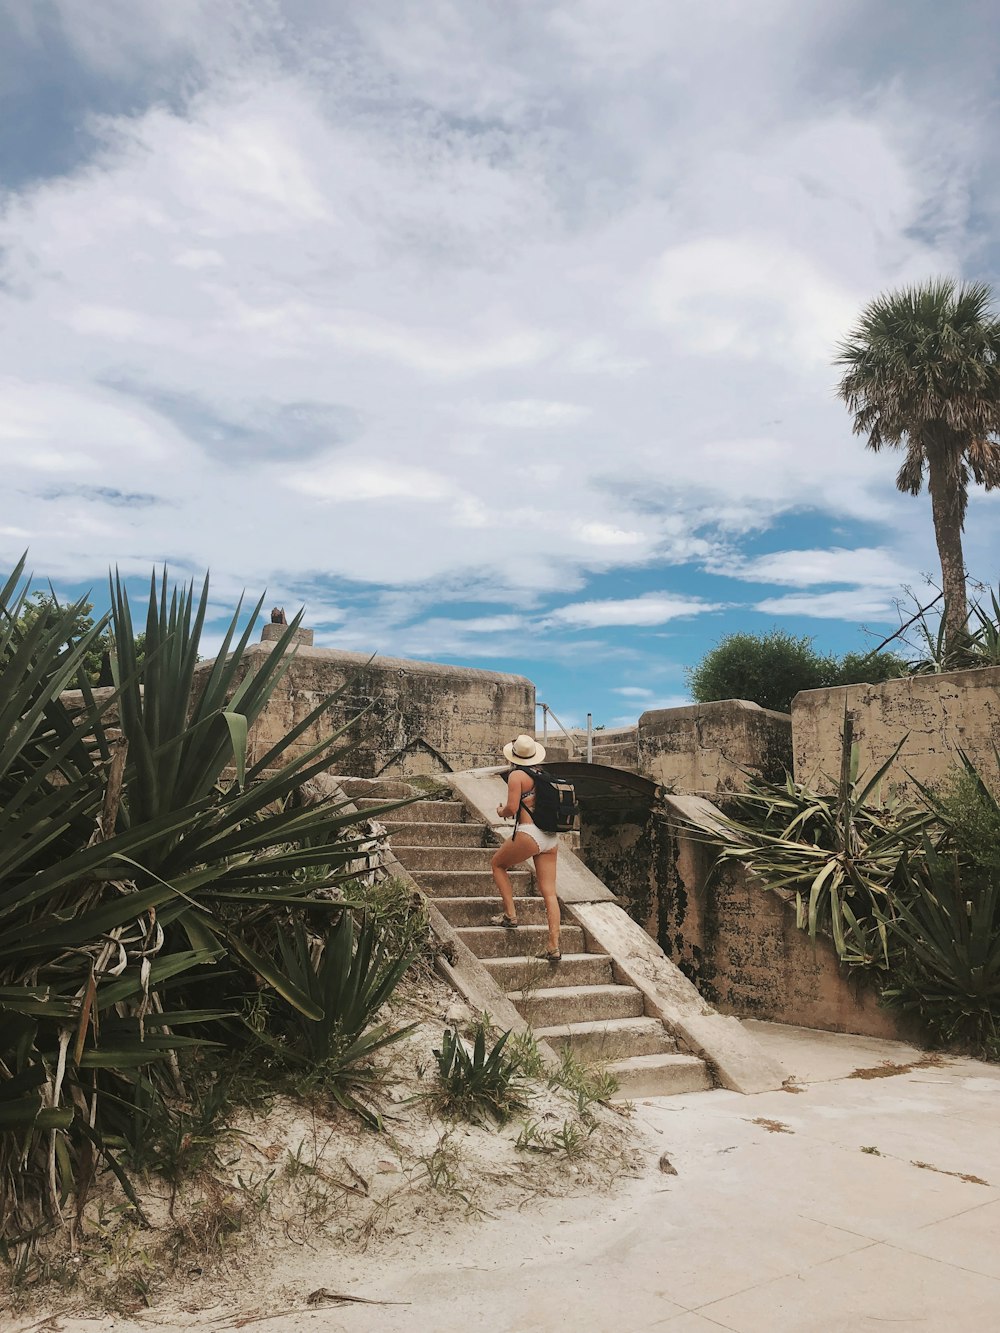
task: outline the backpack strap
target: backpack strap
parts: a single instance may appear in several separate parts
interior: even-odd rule
[[[514,816],[515,832],[519,821],[519,816],[522,808],[527,809],[525,802],[526,793],[522,791],[520,794],[518,806]],[[521,771],[526,772],[530,775],[537,786],[538,775],[535,770],[521,766],[517,766]],[[529,815],[533,812],[528,810]]]

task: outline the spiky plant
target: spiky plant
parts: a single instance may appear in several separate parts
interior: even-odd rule
[[[246,674],[244,656],[261,603],[237,641],[235,613],[217,659],[194,689],[199,639],[208,601],[207,581],[197,602],[191,588],[168,595],[166,580],[151,587],[146,624],[146,658],[139,672],[129,600],[117,579],[112,590],[118,686],[99,703],[80,667],[104,620],[74,639],[80,605],[24,623],[23,559],[0,591],[0,1237],[28,1237],[65,1216],[79,1216],[99,1158],[114,1170],[137,1207],[115,1149],[140,1138],[149,1102],[182,1088],[184,1059],[218,1032],[219,1019],[267,987],[314,1023],[324,1020],[323,1004],[282,963],[276,939],[293,923],[343,911],[343,904],[315,894],[315,877],[298,874],[303,866],[324,867],[324,885],[346,884],[365,838],[352,827],[361,817],[329,802],[296,809],[288,799],[297,786],[335,761],[331,746],[348,744],[349,726],[289,759],[287,749],[332,706],[326,699],[253,766],[247,766],[247,734],[286,669],[297,618],[254,674]],[[82,692],[82,706],[71,710],[62,693],[74,683]]]
[[[859,781],[857,745],[851,747],[848,765],[836,795],[820,794],[789,776],[783,785],[754,781],[732,801],[733,814],[720,817],[714,832],[705,836],[717,848],[716,873],[736,862],[754,871],[765,886],[794,895],[797,924],[815,938],[819,930],[830,932],[841,957],[855,965],[883,967],[889,963],[890,941],[885,923],[893,880],[901,855],[918,848],[925,831],[934,823],[930,810],[881,794],[881,784],[900,747],[871,776]]]

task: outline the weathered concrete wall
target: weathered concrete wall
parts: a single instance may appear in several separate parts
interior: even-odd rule
[[[873,993],[850,981],[829,939],[822,938],[814,945],[796,925],[793,907],[778,893],[769,891],[757,880],[736,867],[709,884],[710,849],[678,821],[678,813],[692,814],[689,798],[667,798],[666,809],[635,793],[618,790],[617,798],[581,800],[581,855],[590,869],[612,889],[629,915],[648,932],[709,1003],[724,1013],[831,1030],[894,1038],[908,1033],[897,1016],[880,1008]]]
[[[741,699],[644,712],[638,722],[638,761],[640,773],[663,785],[667,790],[715,797],[723,792],[741,790],[746,784],[746,771],[774,780],[781,780],[792,765],[791,724],[789,716]]]
[[[518,734],[532,731],[534,719],[534,686],[526,678],[495,672],[391,658],[370,659],[364,654],[300,646],[264,713],[250,731],[250,762],[255,762],[323,700],[346,684],[344,692],[318,724],[311,726],[289,750],[289,756],[303,751],[368,707],[367,713],[351,734],[356,748],[333,766],[359,777],[404,776],[454,771],[502,762],[501,746]],[[272,651],[272,644],[266,641],[247,650],[248,670]]]
[[[755,877],[736,866],[709,882],[709,855],[706,846],[672,824],[673,858],[668,882],[659,884],[657,937],[664,950],[716,1008],[725,1013],[828,1030],[889,1038],[905,1035],[899,1017],[879,1007],[874,992],[849,979],[830,940],[820,937],[815,944],[795,925],[794,909],[782,896],[765,888]]]
[[[588,790],[585,784],[577,782],[577,792],[581,810],[579,854],[591,871],[609,887],[629,916],[657,939],[656,917],[658,862],[671,848],[659,836],[659,822],[653,818],[650,797],[618,788]]]
[[[1000,666],[958,672],[909,677],[872,685],[864,684],[800,692],[792,702],[792,731],[795,780],[829,791],[835,789],[841,762],[841,739],[846,709],[854,717],[853,737],[859,748],[860,773],[875,771],[902,741],[902,750],[886,777],[887,791],[917,793],[911,777],[927,785],[942,780],[957,760],[956,748],[962,748],[979,767],[986,780],[1000,782],[994,748],[1000,745]]]

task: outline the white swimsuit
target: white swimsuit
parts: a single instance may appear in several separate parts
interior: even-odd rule
[[[535,842],[539,853],[547,852],[559,846],[558,835],[540,829],[532,822],[523,822],[516,825],[513,837],[520,833],[525,833]]]

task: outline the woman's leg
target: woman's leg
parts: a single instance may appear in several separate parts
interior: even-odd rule
[[[536,884],[545,904],[548,927],[548,945],[550,952],[560,953],[560,909],[556,891],[557,847],[549,851],[537,854],[533,858],[535,870]]]
[[[505,913],[510,920],[516,920],[516,909],[508,869],[535,856],[538,850],[534,840],[527,835],[518,833],[510,840],[503,843],[492,858],[491,866],[493,878],[502,900]]]

